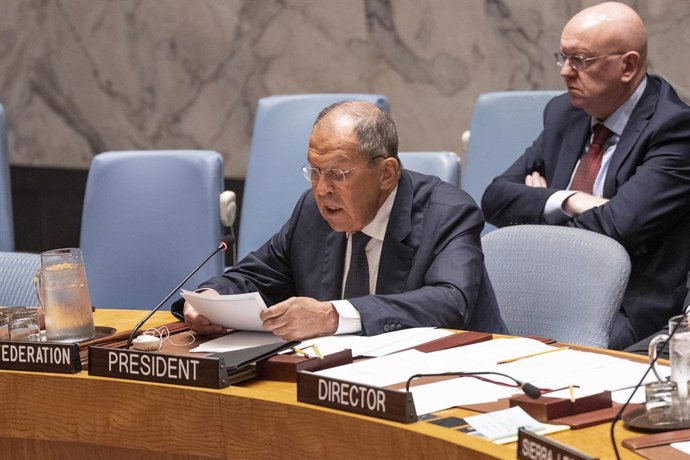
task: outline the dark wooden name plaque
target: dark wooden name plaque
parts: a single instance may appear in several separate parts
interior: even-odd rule
[[[120,349],[92,346],[89,350],[89,375],[182,385],[217,389],[226,387],[235,382],[252,378],[257,374],[254,365],[232,370],[232,375],[229,375],[223,358],[198,356],[178,355],[156,352]]]
[[[537,399],[532,399],[524,395],[517,395],[510,398],[509,401],[510,407],[519,406],[532,417],[542,422],[549,422],[552,420],[584,413],[591,412],[612,407],[612,401],[610,392],[606,391],[599,393],[578,398],[572,401],[567,398],[557,398],[546,396],[542,396]]]
[[[415,409],[412,394],[408,392],[393,390],[335,379],[324,377],[310,372],[300,371],[297,375],[297,400],[303,402],[403,423],[412,423],[418,420]]]
[[[518,433],[517,458],[520,460],[542,460],[546,459],[553,460],[597,460],[597,457],[592,457],[554,440],[536,434],[524,428],[519,428]]]
[[[13,341],[0,341],[0,369],[23,371],[32,371],[58,373],[76,373],[82,371],[78,344],[66,344],[51,342]]]

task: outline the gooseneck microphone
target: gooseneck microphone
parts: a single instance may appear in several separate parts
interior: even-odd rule
[[[136,334],[147,320],[148,321],[152,315],[160,309],[164,304],[168,300],[202,267],[216,254],[221,251],[225,251],[233,244],[235,239],[233,235],[226,235],[221,240],[217,248],[212,252],[191,272],[147,315],[144,319],[140,321],[132,331],[126,344],[125,349],[129,349]]]
[[[529,383],[523,382],[506,374],[495,372],[484,371],[482,372],[448,372],[440,373],[418,374],[414,374],[407,380],[405,388],[408,393],[412,380],[417,378],[426,377],[453,376],[460,377],[476,377],[494,384],[507,385],[501,382],[496,382],[478,377],[482,375],[497,375],[502,376],[515,382],[516,386],[522,390],[530,399],[537,399],[542,395],[542,390]]]

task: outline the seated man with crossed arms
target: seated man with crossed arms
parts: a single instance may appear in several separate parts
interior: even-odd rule
[[[502,333],[506,332],[484,264],[479,236],[484,224],[482,213],[468,194],[436,178],[402,169],[397,154],[398,140],[396,127],[389,114],[370,104],[362,102],[343,102],[327,107],[317,117],[309,141],[307,161],[302,170],[312,187],[299,198],[291,217],[277,234],[256,251],[251,253],[231,269],[201,285],[204,295],[259,292],[270,307],[260,315],[264,328],[287,340],[299,340],[322,335],[349,333],[377,334],[411,327],[434,326]],[[221,333],[224,329],[202,316],[187,302],[173,305],[173,312],[198,333]]]
[[[556,61],[568,92],[551,100],[545,108],[543,132],[515,163],[489,185],[482,199],[482,208],[489,222],[498,226],[521,224],[554,224],[586,229],[611,237],[625,247],[631,258],[632,270],[621,308],[615,319],[609,343],[609,348],[622,349],[660,329],[670,317],[680,312],[685,286],[685,276],[690,268],[690,147],[690,109],[664,79],[647,73],[647,45],[644,24],[635,11],[622,3],[605,2],[583,10],[574,16],[563,29]]]

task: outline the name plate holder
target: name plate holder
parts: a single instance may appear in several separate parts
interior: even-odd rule
[[[25,341],[10,341],[2,340],[0,344],[0,370],[30,371],[73,374],[82,371],[78,344],[68,343]]]
[[[518,428],[518,434],[517,457],[520,460],[539,460],[543,459],[564,460],[598,460],[598,457],[592,457],[554,440],[536,434],[524,428]]]
[[[298,371],[297,376],[297,401],[345,411],[408,424],[418,421],[412,393],[373,386],[325,377],[306,371]]]
[[[224,388],[234,383],[251,378],[256,375],[255,365],[248,365],[241,368],[233,369],[232,375],[228,374],[224,359],[220,357],[178,355],[165,353],[92,346],[89,349],[89,375],[190,386],[217,389]]]
[[[600,393],[584,396],[571,400],[567,398],[556,398],[546,395],[536,399],[532,399],[524,395],[517,395],[510,398],[509,403],[510,407],[518,406],[538,421],[548,423],[556,419],[588,413],[612,407],[611,393],[606,390]]]

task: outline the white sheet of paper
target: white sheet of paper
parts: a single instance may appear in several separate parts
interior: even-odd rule
[[[211,297],[207,297],[200,294],[184,290],[180,293],[199,313],[207,318],[212,322],[221,326],[238,330],[266,332],[262,326],[262,322],[259,317],[260,313],[267,308],[261,296],[257,292],[243,294],[223,295]]]
[[[546,428],[544,425],[530,416],[521,407],[517,406],[512,408],[469,417],[465,417],[465,421],[479,432],[483,436],[493,441],[500,441],[507,438],[517,437],[518,428],[523,427],[531,431],[538,432]]]
[[[670,444],[672,448],[676,449],[686,454],[690,455],[690,441],[682,441],[684,442],[680,442],[672,443]]]
[[[192,352],[211,352],[215,353],[220,352],[231,351],[274,343],[285,342],[285,341],[269,332],[238,331],[206,342],[190,350]]]
[[[457,378],[411,387],[416,411],[418,416],[452,407],[494,401],[511,396],[521,391],[516,388],[493,384],[469,377]],[[500,376],[495,379],[500,381]],[[486,376],[492,378],[494,376]]]
[[[395,342],[366,352],[365,356],[378,357],[415,347],[422,344],[438,339],[454,334],[454,332],[446,329],[422,328],[414,328],[408,329],[410,335],[399,339]],[[402,332],[402,330],[393,332],[393,333]]]
[[[385,386],[404,382],[412,375],[418,373],[419,369],[423,369],[428,355],[413,349],[374,359],[365,360],[350,364],[326,369],[315,373],[319,375],[346,381],[376,386]]]
[[[353,357],[362,356],[381,356],[412,347],[454,332],[446,330],[438,330],[434,328],[428,327],[424,328],[412,328],[389,332],[373,336],[351,335],[343,335],[320,337],[303,341],[298,347],[305,348],[316,343],[321,353],[325,355],[334,353],[348,348],[352,350]]]

